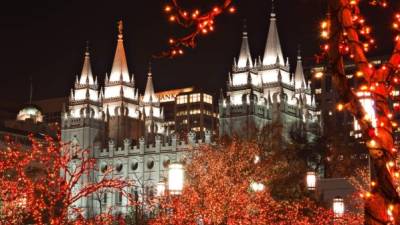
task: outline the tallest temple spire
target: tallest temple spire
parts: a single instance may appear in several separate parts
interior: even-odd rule
[[[127,63],[126,56],[123,43],[123,24],[122,20],[118,22],[118,38],[117,45],[110,77],[110,82],[114,82],[121,81],[129,83],[130,81],[129,73]]]
[[[270,23],[266,46],[264,55],[263,60],[263,65],[272,65],[277,64],[284,65],[284,60],[283,56],[279,37],[277,28],[276,19],[274,0],[272,0],[272,4],[270,18]]]
[[[252,67],[253,65],[251,56],[250,49],[248,41],[247,26],[246,21],[244,21],[243,27],[242,42],[237,65],[240,68],[244,68],[248,66]]]

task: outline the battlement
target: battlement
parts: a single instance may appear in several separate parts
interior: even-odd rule
[[[61,123],[62,129],[68,129],[80,127],[88,126],[90,125],[91,127],[102,128],[100,127],[104,126],[104,121],[101,119],[99,119],[91,117],[86,117],[74,118],[64,114],[63,116],[62,114],[62,125]]]
[[[118,156],[142,155],[158,153],[164,153],[168,152],[171,153],[189,150],[190,149],[197,148],[202,145],[213,144],[211,140],[211,132],[206,130],[205,136],[205,140],[200,139],[196,139],[196,135],[193,131],[188,133],[186,141],[178,140],[177,135],[171,135],[170,141],[162,141],[161,136],[157,136],[154,144],[147,145],[143,137],[139,139],[139,144],[134,146],[129,138],[123,141],[123,146],[118,147],[113,140],[109,140],[107,148],[102,148],[98,145],[99,146],[94,146],[95,156],[97,158],[110,158]]]

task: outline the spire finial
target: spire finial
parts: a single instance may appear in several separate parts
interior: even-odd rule
[[[33,92],[33,80],[31,75],[30,77],[30,93],[29,100],[29,104],[32,104]]]
[[[151,61],[150,59],[148,66],[148,76],[152,76],[152,66]]]
[[[243,32],[242,30],[243,34],[243,37],[247,37],[247,19],[243,19]]]
[[[299,43],[297,53],[297,59],[300,60],[301,60],[301,46]]]
[[[89,56],[90,52],[89,54],[89,42],[87,39],[86,43],[85,52],[85,56]]]
[[[123,22],[124,21],[120,20],[118,22],[118,33],[119,31],[118,38],[121,39],[122,39],[123,35]]]
[[[275,5],[274,0],[271,0],[271,17],[275,17]]]

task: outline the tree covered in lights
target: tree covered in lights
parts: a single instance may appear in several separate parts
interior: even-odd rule
[[[275,162],[276,166],[272,165],[273,161],[269,160],[269,156],[254,143],[234,141],[232,143],[216,147],[207,146],[192,152],[193,156],[185,166],[185,185],[181,195],[167,195],[160,197],[157,217],[149,222],[154,225],[163,224],[260,224],[332,224],[333,214],[330,210],[320,207],[313,201],[304,196],[297,199],[287,200],[275,199],[270,192],[270,180],[279,175],[271,172],[271,167],[275,168],[279,166],[279,162]],[[344,224],[362,224],[362,215],[346,213],[340,221]],[[290,189],[289,184],[283,188]]]
[[[392,131],[398,125],[393,120],[393,111],[389,104],[393,87],[399,82],[400,52],[400,36],[395,36],[395,48],[389,61],[378,67],[369,63],[365,55],[376,43],[371,34],[372,28],[366,24],[366,19],[361,13],[359,6],[362,2],[368,2],[375,6],[389,7],[387,0],[329,0],[329,18],[321,24],[322,31],[321,36],[328,41],[322,47],[329,59],[333,76],[333,82],[337,89],[342,102],[337,109],[347,109],[354,115],[362,130],[365,137],[369,137],[366,143],[371,157],[372,166],[376,175],[371,184],[371,192],[366,194],[366,224],[375,224],[400,223],[399,168],[396,162],[398,155],[397,150],[394,146]],[[195,46],[195,38],[202,32],[206,34],[213,25],[208,22],[214,22],[215,12],[223,12],[218,7],[204,14],[208,20],[206,22],[196,19],[199,13],[190,14],[181,8],[174,0],[172,6],[168,6],[164,9],[171,14],[170,20],[175,21],[184,26],[186,21],[197,26],[194,33],[182,39],[176,40],[170,39],[172,56],[182,52],[176,50],[176,46]],[[359,86],[354,88],[349,84],[345,74],[343,60],[345,56],[354,61],[359,70],[355,73]],[[393,28],[398,32],[400,27],[400,14],[395,14]],[[232,1],[226,0],[224,6],[229,6]],[[201,29],[207,25],[206,29]]]
[[[342,102],[337,109],[346,109],[354,115],[364,134],[371,159],[371,164],[376,175],[371,181],[370,187],[371,191],[364,194],[366,208],[365,212],[366,218],[366,224],[400,224],[399,167],[396,163],[398,159],[398,152],[394,145],[393,136],[393,129],[397,124],[393,119],[393,110],[390,105],[391,94],[394,86],[399,82],[400,54],[400,35],[396,36],[394,40],[394,51],[388,61],[376,67],[367,60],[366,53],[376,44],[371,34],[372,28],[367,25],[366,18],[361,14],[360,4],[369,2],[372,6],[381,6],[385,8],[389,6],[388,2],[384,0],[363,1],[359,0],[329,0],[329,11],[328,18],[321,23],[321,36],[328,41],[322,47],[328,57],[331,69],[333,81]],[[344,59],[354,60],[358,70],[355,74],[358,86],[352,87],[345,76]],[[393,28],[399,32],[400,14],[394,14]]]
[[[112,210],[106,212],[88,219],[82,213],[80,208],[75,207],[75,203],[81,199],[92,195],[99,191],[105,190],[112,191],[122,191],[127,187],[131,186],[131,182],[112,178],[105,177],[97,182],[89,182],[85,183],[81,180],[88,178],[90,173],[96,170],[97,166],[94,159],[88,157],[88,150],[75,148],[71,151],[67,144],[60,143],[57,138],[47,137],[43,139],[38,139],[30,134],[29,139],[31,143],[31,147],[23,146],[15,142],[10,138],[6,140],[7,145],[0,150],[0,199],[1,203],[0,214],[0,224],[7,220],[6,224],[110,224],[118,219],[111,215]]]
[[[292,129],[289,133],[290,136],[287,141],[282,135],[283,126],[281,122],[274,122],[265,126],[254,138],[258,146],[268,157],[264,158],[269,166],[268,171],[270,176],[269,183],[269,187],[271,195],[276,198],[289,200],[290,199],[298,199],[304,196],[305,192],[304,177],[308,170],[318,170],[319,152],[315,151],[313,141],[308,140],[308,136],[304,129]]]

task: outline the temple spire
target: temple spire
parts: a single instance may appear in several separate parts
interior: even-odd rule
[[[90,57],[89,46],[89,42],[86,43],[86,44],[84,56],[84,61],[81,74],[80,76],[79,83],[81,85],[89,84],[90,85],[94,85],[94,81],[91,66]]]
[[[296,70],[294,76],[295,85],[295,89],[303,89],[306,87],[305,82],[304,70],[303,69],[301,53],[300,47],[299,46],[298,51],[297,61]]]
[[[151,62],[149,64],[148,71],[147,82],[145,92],[143,99],[143,102],[147,103],[152,102],[158,102],[158,98],[157,97],[155,94],[154,89],[152,77],[152,73]]]
[[[111,82],[121,81],[129,83],[130,81],[129,73],[127,63],[125,51],[123,43],[123,22],[119,20],[118,25],[118,38],[116,50],[113,62],[113,64],[110,76],[110,82]]]
[[[279,59],[279,64],[283,65],[284,64],[284,60],[280,42],[277,26],[276,21],[276,15],[275,10],[274,1],[272,0],[272,10],[270,16],[270,23],[266,46],[264,55],[263,60],[263,65],[272,65],[276,64],[277,60],[278,57]]]
[[[252,61],[250,49],[248,41],[247,30],[246,20],[245,19],[243,25],[242,42],[238,60],[237,65],[238,68],[243,68],[249,66],[249,67],[253,67],[253,63]]]

